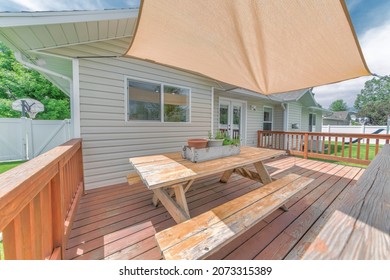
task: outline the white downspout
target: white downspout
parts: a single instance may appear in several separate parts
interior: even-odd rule
[[[71,101],[72,111],[71,109],[73,124],[73,135],[76,139],[81,137],[80,124],[81,126],[80,119],[80,91],[79,82],[80,84],[79,75],[79,59],[74,58],[76,59],[72,59],[72,67],[73,79],[72,88]]]

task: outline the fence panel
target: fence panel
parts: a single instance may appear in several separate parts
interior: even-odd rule
[[[2,118],[4,119],[0,119],[0,161],[23,160],[31,159],[50,150],[55,147],[62,144],[71,139],[71,125],[70,120],[33,120],[28,118],[12,119]]]
[[[25,159],[25,147],[26,139],[24,121],[23,119],[11,119],[5,118],[7,119],[0,119],[0,161],[21,160]]]

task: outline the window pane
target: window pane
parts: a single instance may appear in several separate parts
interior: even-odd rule
[[[172,86],[164,85],[164,122],[189,122],[190,106],[189,107],[190,90],[188,89],[176,87]]]
[[[226,128],[224,127],[225,125],[227,129],[228,119],[228,112],[229,106],[224,104],[221,104],[220,107],[220,113],[219,118],[220,116],[220,121],[219,121],[222,126],[221,128]]]
[[[144,120],[161,121],[161,88],[160,84],[130,80],[128,80],[128,119],[131,120]]]
[[[272,122],[272,108],[264,107],[264,121],[267,121]]]
[[[263,123],[263,130],[272,130],[272,123]]]

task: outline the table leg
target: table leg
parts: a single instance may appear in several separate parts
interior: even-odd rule
[[[173,188],[175,195],[177,204],[190,216],[188,207],[185,195],[185,192],[182,185],[175,185]]]
[[[228,170],[224,172],[220,180],[220,182],[224,183],[228,183],[227,182],[231,176],[234,171],[234,169],[230,169],[232,170]]]
[[[272,182],[272,179],[265,167],[263,163],[261,161],[259,162],[254,163],[254,166],[261,179],[263,183],[263,184],[267,184]]]
[[[194,181],[195,180],[191,180],[187,182],[188,183],[183,184],[184,189],[184,193],[186,193],[192,185]],[[153,194],[153,198],[152,199],[153,205],[157,207],[159,202],[159,200],[155,194]],[[174,189],[170,189],[169,192],[169,196],[172,197],[175,193]]]
[[[179,198],[179,203],[173,200],[166,191],[167,190],[161,189],[153,189],[153,192],[158,199],[163,205],[172,217],[177,223],[180,223],[189,219],[190,219],[190,217],[186,210],[182,208],[180,204],[184,205],[185,203],[188,212],[188,208],[184,195],[184,199],[183,201],[182,195],[184,192],[184,190],[179,188],[178,193],[181,198]]]

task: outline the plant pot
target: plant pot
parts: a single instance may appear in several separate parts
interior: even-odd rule
[[[197,149],[206,148],[207,146],[208,140],[206,139],[188,139],[188,141],[187,142],[189,147],[192,147]]]
[[[210,139],[208,142],[208,147],[218,147],[223,145],[223,143],[224,139]]]

